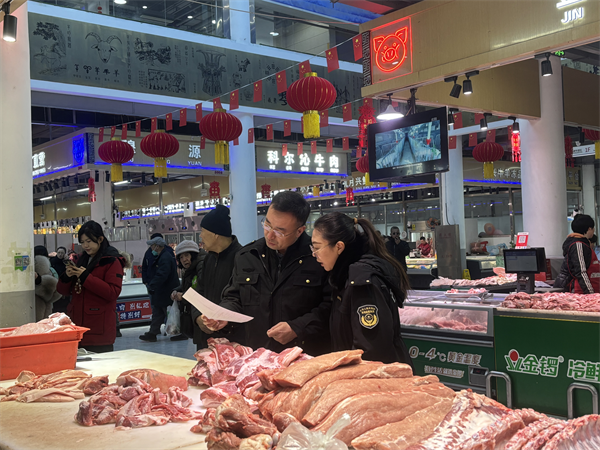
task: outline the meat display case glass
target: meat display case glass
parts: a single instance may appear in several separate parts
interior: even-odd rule
[[[468,298],[451,298],[442,293],[431,291],[411,291],[400,312],[403,339],[413,360],[416,375],[423,376],[430,374],[437,375],[444,384],[455,389],[470,388],[479,392],[485,392],[485,378],[488,372],[495,369],[493,319],[494,309],[507,296],[503,295],[488,295],[483,298],[475,296]]]
[[[433,279],[437,278],[437,260],[434,258],[406,258],[407,268],[407,272],[411,286],[418,289],[427,289]]]

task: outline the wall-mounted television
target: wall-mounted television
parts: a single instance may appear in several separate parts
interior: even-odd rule
[[[385,180],[391,181],[400,178],[448,171],[448,136],[447,109],[443,107],[404,117],[374,124],[368,125],[369,171],[370,179],[374,181]]]

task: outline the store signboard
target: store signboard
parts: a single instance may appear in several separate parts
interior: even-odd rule
[[[32,152],[32,175],[34,179],[59,172],[66,169],[75,167],[86,164],[87,160],[86,144],[87,134],[84,133],[67,140],[49,143],[43,146],[39,146]]]
[[[167,167],[170,168],[200,170],[212,170],[223,171],[223,166],[215,163],[214,147],[212,143],[207,142],[205,150],[200,148],[200,137],[186,137],[183,139],[177,136],[179,143],[179,151],[173,156],[167,159]],[[141,141],[147,133],[145,133],[140,137],[129,137],[126,141],[134,148],[134,156],[130,162],[123,164],[124,168],[131,167],[149,167],[153,167],[154,163],[153,159],[147,156],[141,151],[140,146]],[[95,156],[95,164],[100,165],[108,164],[101,160],[98,155],[98,148],[102,143],[98,142],[98,136],[95,134],[93,142],[93,149]]]
[[[574,147],[573,150],[573,156],[574,158],[587,156],[594,156],[595,154],[595,145],[593,144],[589,144],[591,145],[586,145]]]
[[[348,153],[327,153],[323,151],[313,154],[309,152],[303,153],[299,155],[295,152],[290,151],[284,156],[281,149],[273,148],[257,148],[257,172],[285,173],[292,174],[343,177],[348,176]]]
[[[532,408],[540,412],[563,417],[567,416],[567,389],[574,382],[584,383],[600,389],[600,318],[589,313],[580,316],[552,311],[530,310],[498,313],[494,318],[494,331],[496,350],[496,369],[509,375],[512,383],[513,408]],[[589,393],[578,390],[574,393],[574,407],[575,417],[592,413],[592,398]],[[499,400],[505,404],[506,394],[504,382],[499,382],[497,386]]]
[[[244,106],[292,111],[287,102],[285,92],[278,94],[275,75],[263,81],[263,99],[259,102],[253,102],[253,82],[287,69],[287,80],[289,84],[299,79],[299,73],[294,61],[272,57],[259,52],[251,53],[203,44],[201,35],[193,42],[132,31],[126,28],[114,28],[81,21],[30,13],[28,17],[29,21],[30,62],[32,79],[160,95],[166,95],[201,101],[211,101],[236,89],[240,89],[239,105]],[[337,90],[336,114],[342,115],[341,105],[361,97],[362,73],[342,70],[327,73],[327,68],[313,64],[312,70],[332,83]],[[354,103],[354,117],[358,116],[358,104]],[[171,32],[165,28],[164,33]]]
[[[373,84],[412,73],[412,30],[410,17],[406,17],[401,19],[374,29],[370,31],[370,44],[371,76]]]
[[[125,300],[117,303],[117,313],[119,316],[120,323],[126,323],[150,320],[152,315],[151,305],[149,300]]]
[[[584,8],[581,6],[571,9],[570,8],[574,5],[581,3],[586,0],[561,0],[556,4],[556,8],[562,11],[565,7],[570,9],[564,10],[564,16],[561,20],[561,23],[566,24],[570,23],[576,20],[582,19],[585,13]]]
[[[577,190],[581,189],[581,182],[580,167],[566,167],[566,176],[567,190]]]

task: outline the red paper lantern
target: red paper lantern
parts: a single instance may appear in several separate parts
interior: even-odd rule
[[[356,167],[358,171],[365,174],[365,185],[370,186],[373,184],[370,182],[369,173],[369,167],[368,152],[366,152],[365,155],[359,158],[356,163]]]
[[[208,114],[202,118],[199,124],[199,129],[203,136],[215,142],[215,162],[218,164],[229,164],[229,149],[228,142],[237,139],[241,135],[243,128],[239,119],[233,115],[220,108],[216,108],[213,113]]]
[[[315,72],[308,72],[300,79],[291,84],[287,90],[286,99],[291,108],[295,110],[303,113],[303,132],[306,139],[320,138],[320,118],[319,111],[327,110],[334,104],[337,95],[334,85],[327,80],[319,77]]]
[[[155,177],[167,177],[167,163],[166,159],[176,154],[179,149],[179,143],[175,137],[167,133],[163,130],[156,130],[156,131],[144,137],[140,144],[140,148],[145,155],[154,159],[154,173]]]
[[[210,199],[219,199],[220,197],[220,191],[219,182],[215,181],[214,181],[210,183],[209,191]]]
[[[567,167],[574,167],[573,152],[573,145],[572,140],[570,136],[565,137],[565,163]]]
[[[114,136],[111,140],[100,145],[98,152],[99,158],[105,162],[111,163],[111,179],[114,183],[123,180],[122,164],[131,160],[134,155],[134,150],[132,146],[126,142],[119,139]]]
[[[473,158],[479,162],[484,163],[484,179],[494,179],[493,162],[502,158],[504,154],[504,150],[502,146],[495,142],[486,142],[484,141],[473,148]]]
[[[271,197],[271,187],[269,184],[265,184],[261,186],[261,196],[263,199],[267,199]]]
[[[584,132],[586,139],[593,141],[594,141],[595,151],[595,159],[600,159],[600,132],[596,130],[584,129]]]

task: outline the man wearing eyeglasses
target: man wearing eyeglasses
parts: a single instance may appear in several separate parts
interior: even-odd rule
[[[328,325],[331,306],[330,292],[325,271],[312,255],[310,247],[311,239],[305,232],[307,219],[310,212],[310,206],[298,192],[284,191],[275,196],[263,221],[264,237],[242,248],[236,256],[232,277],[228,286],[224,289],[220,306],[255,318],[245,326],[245,344],[255,349],[262,347],[278,352],[294,346],[301,346],[306,353],[314,356],[329,352],[329,336]],[[211,330],[221,330],[228,322],[213,320],[202,316],[203,323]]]
[[[405,270],[407,269],[406,258],[410,253],[410,247],[407,242],[403,241],[400,237],[400,231],[398,227],[394,226],[390,230],[391,239],[386,243],[386,247],[389,252],[401,263]]]

